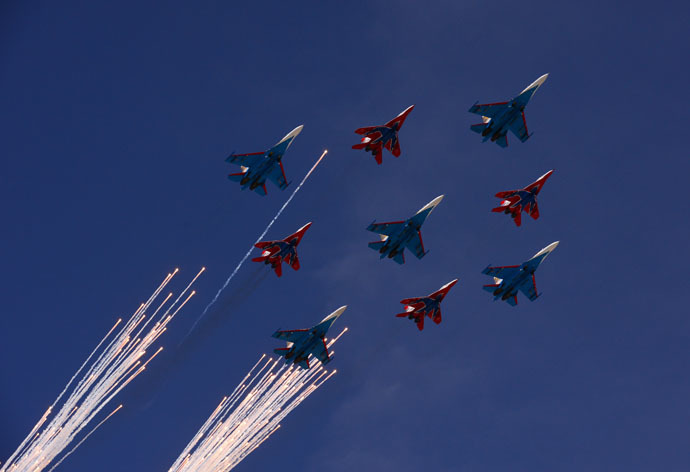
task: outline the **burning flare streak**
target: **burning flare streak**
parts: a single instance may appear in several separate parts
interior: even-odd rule
[[[254,250],[254,245],[262,240],[272,226],[302,187],[307,180],[325,156],[329,152],[325,149],[319,158],[307,173],[300,183],[293,192],[267,226],[238,264],[211,301],[206,307],[193,325],[188,334],[192,332],[196,326],[208,311],[212,305],[216,303],[220,295],[239,271],[241,267]]]
[[[146,314],[179,269],[168,275],[146,302],[141,305],[119,331],[115,330],[122,322],[122,318],[118,320],[87,358],[52,404],[20,445],[0,469],[0,472],[41,471],[60,457],[50,470],[55,468],[123,405],[118,407],[102,420],[67,453],[63,452],[119,392],[145,369],[147,364],[161,351],[161,347],[143,363],[142,359],[151,346],[167,328],[168,324],[196,292],[189,290],[198,277],[205,271],[203,267],[175,300],[165,308],[173,294],[167,295],[150,317]],[[44,428],[53,410],[60,407]],[[83,370],[85,372],[75,385],[75,381]]]
[[[302,369],[294,365],[285,365],[281,358],[264,360],[267,355],[264,354],[230,395],[223,399],[170,468],[169,472],[223,472],[231,470],[275,432],[280,426],[280,421],[337,372],[325,369],[317,359],[310,357],[311,369]],[[346,328],[338,336],[328,342],[328,348],[348,329]]]

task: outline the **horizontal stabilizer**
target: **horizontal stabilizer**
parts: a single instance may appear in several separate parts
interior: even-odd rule
[[[470,126],[470,129],[475,132],[479,134],[481,134],[484,130],[487,127],[488,123],[478,123],[480,124],[475,124]]]
[[[499,285],[500,284],[492,284],[490,285],[484,285],[483,288],[484,290],[489,292],[493,294],[493,293]]]
[[[507,147],[508,145],[507,135],[502,135],[496,140],[496,144],[503,148]]]
[[[286,356],[290,349],[286,347],[287,348],[277,348],[273,350],[275,354],[276,354],[282,357]]]
[[[385,243],[385,239],[384,241],[380,241],[372,242],[368,243],[368,247],[369,247],[374,250],[378,251],[382,248]]]
[[[247,172],[242,172],[238,173],[228,174],[228,179],[235,182],[239,182],[245,177],[246,173]]]

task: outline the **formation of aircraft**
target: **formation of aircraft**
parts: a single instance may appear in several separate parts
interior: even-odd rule
[[[547,179],[552,175],[553,171],[552,169],[534,182],[523,189],[499,192],[494,196],[503,199],[500,205],[492,210],[492,212],[502,212],[510,215],[517,226],[521,226],[521,212],[525,211],[535,220],[539,218],[539,211],[536,197],[538,195]]]
[[[423,331],[425,316],[431,318],[436,324],[440,324],[442,319],[440,305],[442,301],[452,287],[457,283],[458,279],[455,279],[431,294],[425,297],[415,298],[409,298],[399,301],[405,305],[405,311],[396,315],[396,317],[406,317],[411,320],[414,320],[419,330]]]
[[[229,174],[228,178],[232,181],[238,182],[242,185],[242,189],[248,188],[255,191],[264,197],[267,193],[267,191],[265,183],[267,179],[271,180],[276,186],[282,190],[287,189],[288,184],[282,162],[282,157],[294,139],[303,130],[303,125],[300,125],[289,133],[275,145],[266,151],[246,154],[236,154],[232,153],[226,160],[226,162],[241,165],[241,172],[237,173]]]
[[[471,125],[471,130],[482,135],[484,143],[489,139],[504,148],[508,146],[507,133],[509,129],[514,134],[524,143],[530,136],[528,132],[524,110],[530,100],[536,91],[544,82],[549,74],[544,74],[527,87],[516,97],[508,101],[484,104],[475,103],[468,111],[482,116],[482,123]]]
[[[527,261],[519,265],[488,267],[483,270],[482,273],[494,277],[494,284],[484,285],[483,288],[494,295],[494,300],[500,299],[508,303],[513,306],[517,305],[517,294],[520,290],[531,301],[536,300],[539,296],[536,286],[535,273],[537,269],[544,260],[558,245],[559,241],[552,243],[540,251]]]
[[[282,240],[272,241],[264,241],[256,243],[255,247],[263,250],[260,256],[252,259],[253,262],[263,262],[271,265],[278,277],[282,276],[282,261],[290,266],[295,270],[299,270],[300,265],[296,249],[305,233],[313,223],[309,222],[294,233]]]
[[[382,153],[384,148],[391,152],[394,157],[399,157],[401,153],[398,137],[398,133],[402,126],[407,116],[413,110],[414,104],[402,112],[396,117],[382,126],[374,126],[359,128],[354,132],[360,135],[364,135],[360,143],[352,146],[353,149],[363,149],[367,152],[371,152],[378,165],[382,164]]]
[[[508,146],[507,133],[511,130],[523,143],[529,138],[524,111],[531,98],[549,75],[545,73],[510,101],[484,104],[475,103],[468,111],[482,116],[482,123],[471,126],[471,130],[482,135],[484,142],[490,140],[504,148]],[[381,259],[388,258],[400,264],[405,263],[404,252],[407,247],[419,260],[427,254],[421,237],[421,227],[444,196],[440,195],[419,210],[416,214],[405,220],[381,223],[373,222],[365,229],[380,235],[380,241],[370,242],[368,246],[379,253]],[[230,155],[226,161],[241,166],[242,172],[228,175],[230,179],[262,195],[266,195],[266,180],[271,180],[283,191],[288,185],[281,158],[303,127],[299,126],[266,152]],[[310,358],[317,359],[324,365],[332,360],[326,340],[326,334],[333,323],[346,310],[344,305],[310,329],[277,330],[272,337],[286,341],[288,346],[273,350],[288,362],[306,369],[310,369]],[[517,295],[521,290],[531,302],[540,296],[536,288],[535,271],[560,242],[556,241],[540,251],[533,257],[520,265],[488,267],[481,273],[494,277],[494,283],[483,286],[484,290],[491,292],[495,300],[501,299],[513,306],[517,305]],[[401,152],[398,134],[414,104],[384,125],[359,128],[354,132],[363,136],[361,142],[351,147],[372,153],[378,165],[382,163],[383,148],[397,158]],[[537,197],[546,181],[552,174],[552,169],[525,188],[496,193],[496,197],[502,199],[500,205],[491,211],[509,214],[517,226],[521,226],[521,212],[526,212],[535,220],[539,218]],[[262,251],[261,255],[251,260],[269,265],[281,277],[283,261],[297,271],[300,265],[296,249],[310,225],[311,221],[283,240],[258,242],[254,245]],[[419,330],[423,331],[425,318],[429,317],[437,324],[441,323],[441,302],[458,280],[454,279],[426,297],[403,299],[404,311],[395,316],[414,321]]]
[[[414,215],[406,220],[383,223],[372,222],[366,229],[379,234],[382,240],[369,243],[368,246],[381,254],[380,258],[386,257],[391,258],[399,264],[404,264],[404,249],[407,248],[419,259],[425,256],[428,251],[425,251],[421,234],[421,228],[427,218],[436,206],[440,203],[444,196],[440,195],[423,207]]]
[[[332,356],[329,352],[325,336],[332,325],[342,313],[346,310],[347,306],[342,306],[326,317],[320,323],[313,327],[308,329],[286,330],[277,330],[272,336],[287,342],[286,347],[273,349],[275,353],[285,358],[286,364],[292,363],[306,369],[310,368],[309,356],[313,356],[325,365],[332,360]]]

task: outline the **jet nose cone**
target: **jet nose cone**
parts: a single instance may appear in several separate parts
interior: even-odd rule
[[[533,85],[535,86],[539,86],[545,82],[548,77],[549,74],[547,73],[543,75],[536,80]]]
[[[420,213],[428,209],[434,210],[433,209],[443,200],[444,196],[445,195],[440,195],[434,199],[422,208],[418,213]]]
[[[521,94],[529,90],[535,89],[534,90],[533,94],[545,81],[548,77],[549,73],[543,75],[537,79],[531,84],[522,91]]]
[[[331,324],[347,309],[347,305],[346,305],[339,308],[325,318],[322,322],[329,321],[330,319],[331,323]]]
[[[288,140],[292,140],[293,139],[298,135],[299,135],[302,130],[304,125],[300,125],[294,129],[283,138],[278,144],[279,144]]]
[[[347,305],[345,305],[339,308],[330,315],[335,318],[336,318],[343,314],[346,309],[347,309]]]
[[[309,222],[306,224],[297,231],[297,233],[305,232],[312,224],[312,222]]]
[[[458,279],[455,279],[445,285],[444,286],[443,288],[449,288],[454,286],[458,281]]]
[[[543,255],[547,255],[553,251],[559,244],[559,241],[555,241],[547,246],[537,253],[534,257],[537,257]]]
[[[415,105],[413,104],[404,110],[400,115],[401,116],[407,115],[408,114],[414,109]]]
[[[555,241],[545,248],[546,253],[547,252],[551,252],[552,251],[559,245],[560,241]]]

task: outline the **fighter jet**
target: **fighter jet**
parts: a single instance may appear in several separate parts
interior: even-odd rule
[[[524,112],[526,106],[535,92],[547,78],[549,74],[545,74],[531,84],[516,97],[509,101],[486,104],[475,103],[468,111],[482,116],[483,123],[471,125],[471,130],[481,134],[484,142],[489,139],[504,148],[508,146],[507,135],[508,130],[512,131],[523,143],[531,136],[528,132]]]
[[[493,267],[489,266],[482,271],[483,274],[489,275],[494,277],[494,284],[483,286],[484,290],[491,292],[494,296],[494,300],[500,299],[506,301],[512,306],[517,305],[517,296],[518,290],[522,291],[532,302],[541,295],[537,293],[535,277],[534,274],[536,270],[543,261],[558,245],[560,241],[556,241],[543,249],[536,254],[529,260],[519,265]]]
[[[345,310],[348,306],[342,306],[325,318],[317,325],[309,329],[287,330],[278,330],[272,336],[275,338],[287,341],[287,347],[274,349],[274,353],[284,357],[286,364],[293,363],[298,365],[303,368],[310,369],[309,355],[314,355],[322,364],[326,364],[332,360],[332,355],[329,353],[325,336],[331,326],[335,321]]]
[[[367,245],[381,254],[380,258],[386,257],[391,258],[400,265],[405,263],[403,252],[406,246],[419,260],[427,253],[424,249],[420,230],[426,219],[436,206],[440,203],[444,196],[440,195],[422,208],[413,216],[408,220],[384,223],[378,223],[374,222],[367,227],[368,231],[374,232],[380,235],[381,241],[372,242]]]
[[[523,189],[499,192],[495,196],[503,199],[499,206],[492,209],[492,212],[502,212],[506,214],[510,214],[517,226],[521,226],[521,212],[525,211],[535,220],[539,218],[539,211],[536,198],[545,182],[552,175],[553,171],[552,169],[534,182]]]
[[[263,262],[271,265],[278,277],[282,276],[282,263],[283,261],[295,270],[299,270],[300,266],[296,249],[307,229],[311,226],[312,222],[309,222],[293,234],[287,237],[283,240],[275,241],[264,241],[256,243],[255,247],[263,250],[260,256],[251,260],[254,262]]]
[[[352,146],[353,149],[363,149],[367,152],[371,152],[378,164],[382,164],[382,151],[384,147],[390,151],[396,158],[400,156],[401,151],[398,139],[398,132],[402,126],[407,116],[413,110],[414,104],[405,110],[392,120],[382,126],[377,126],[365,127],[355,130],[356,134],[364,135],[360,143]]]
[[[239,182],[242,186],[242,190],[248,187],[263,196],[267,194],[265,182],[268,178],[283,191],[288,185],[283,166],[281,161],[284,154],[296,136],[301,132],[303,125],[300,125],[289,133],[280,141],[270,149],[264,152],[260,152],[244,154],[236,154],[232,153],[225,161],[227,162],[240,165],[242,172],[238,173],[229,174],[228,178],[232,181]]]
[[[442,287],[437,291],[425,297],[403,299],[400,303],[405,304],[405,311],[396,315],[396,317],[405,317],[415,321],[419,330],[423,330],[425,316],[429,317],[438,325],[441,321],[441,315],[440,304],[450,289],[457,283],[458,279],[455,279]]]

